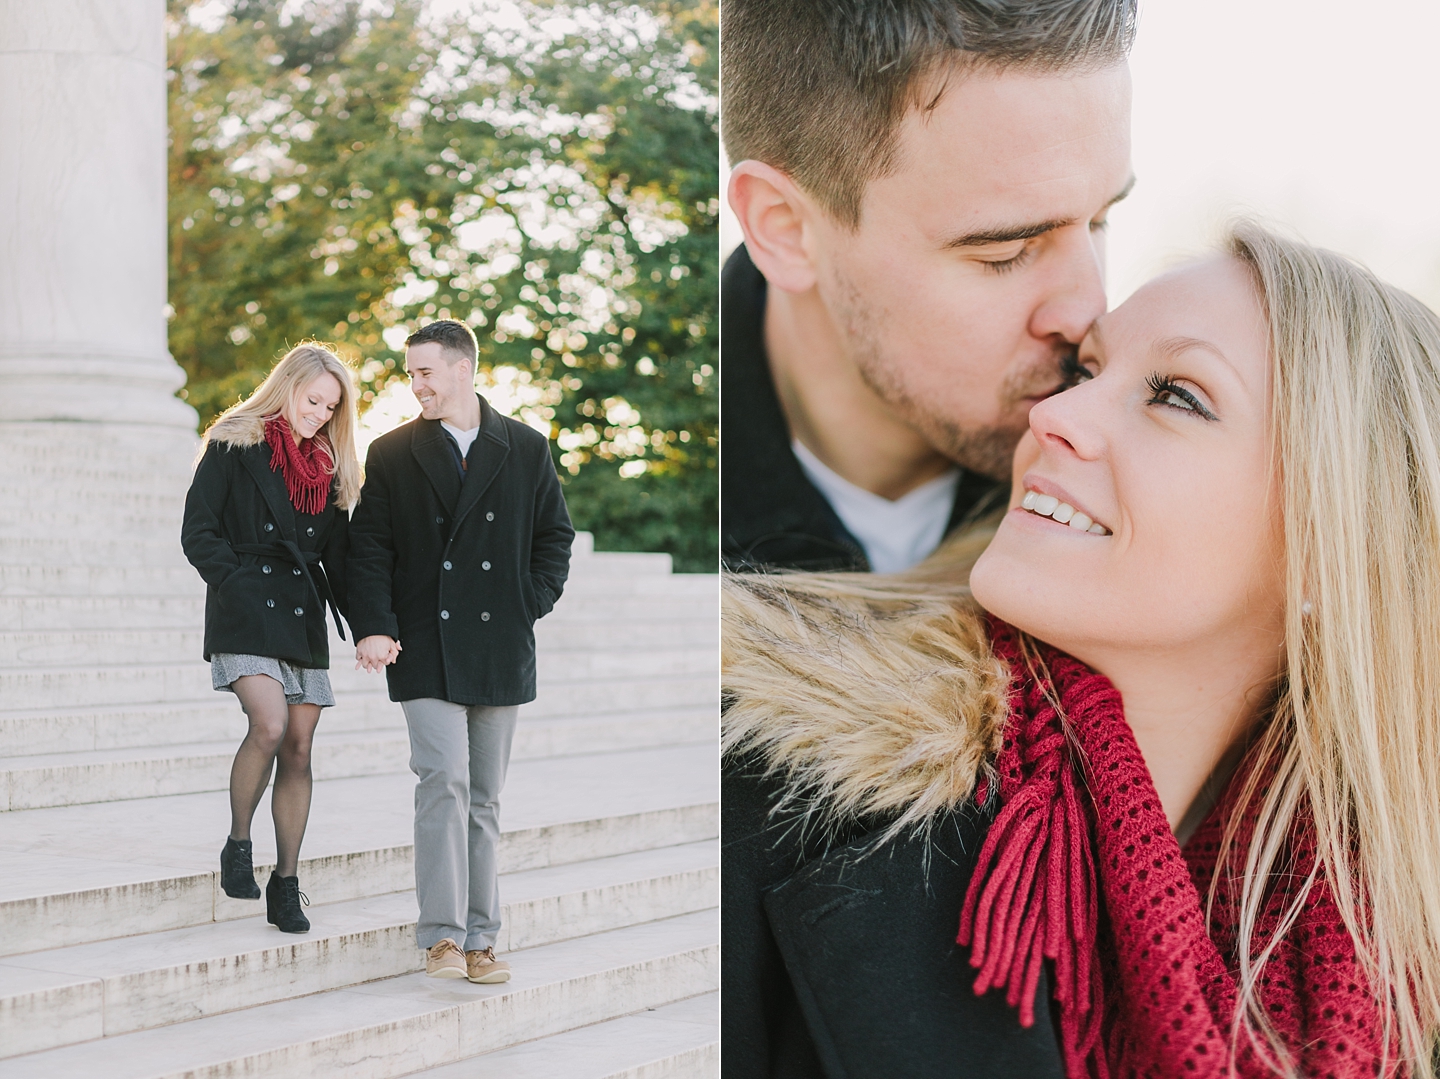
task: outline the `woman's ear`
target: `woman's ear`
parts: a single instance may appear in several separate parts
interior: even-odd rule
[[[817,278],[811,251],[813,237],[810,220],[818,210],[812,200],[784,173],[770,165],[754,160],[745,160],[732,168],[728,188],[728,199],[744,233],[747,250],[752,261],[771,285],[789,292],[804,292],[814,287]]]

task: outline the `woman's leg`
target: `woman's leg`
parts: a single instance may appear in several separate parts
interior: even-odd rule
[[[248,675],[237,679],[232,686],[249,720],[249,730],[236,755],[231,771],[230,794],[232,815],[231,838],[249,841],[252,817],[269,781],[273,764],[288,726],[288,709],[282,684],[268,675]]]
[[[277,845],[277,875],[290,878],[297,874],[299,851],[308,820],[312,791],[311,748],[314,732],[321,714],[321,706],[310,704],[289,705],[289,722],[277,759],[277,769],[272,798],[272,805]]]

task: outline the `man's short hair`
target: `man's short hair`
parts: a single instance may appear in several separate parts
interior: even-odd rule
[[[1039,71],[1094,70],[1125,58],[1135,35],[1136,0],[725,0],[722,4],[724,138],[730,162],[756,159],[781,170],[812,195],[839,223],[858,227],[866,182],[888,174],[894,166],[898,125],[909,107],[933,107],[930,77],[944,61],[1001,69],[1015,68]]]
[[[432,342],[440,344],[443,351],[456,354],[461,358],[468,360],[473,371],[476,367],[478,348],[476,337],[468,325],[455,320],[443,319],[429,323],[407,337],[405,347]]]

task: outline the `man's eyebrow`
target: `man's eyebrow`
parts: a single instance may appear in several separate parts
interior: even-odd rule
[[[1052,220],[1033,224],[980,230],[947,240],[942,245],[942,249],[951,249],[982,246],[1025,240],[1044,234],[1072,223],[1068,220]]]
[[[947,240],[942,245],[942,249],[951,249],[982,246],[1027,240],[1075,223],[1072,219],[1056,219],[1037,223],[980,230]],[[1122,189],[1106,203],[1102,210],[1108,209],[1128,196],[1135,185],[1135,178],[1132,174]]]

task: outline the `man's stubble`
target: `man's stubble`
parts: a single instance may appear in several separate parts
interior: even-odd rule
[[[1000,423],[984,426],[963,426],[959,420],[945,413],[936,403],[916,394],[906,380],[903,363],[887,356],[881,345],[883,333],[873,313],[853,284],[840,272],[832,272],[836,298],[844,305],[834,314],[863,382],[905,423],[922,436],[939,453],[966,469],[1002,481],[1010,479],[1014,449],[1028,426],[1027,413],[1021,411],[1023,400],[1052,393],[1061,382],[1060,359],[1065,349],[1058,348],[1038,364],[1007,373],[998,389],[996,407],[991,414],[1002,418]]]

